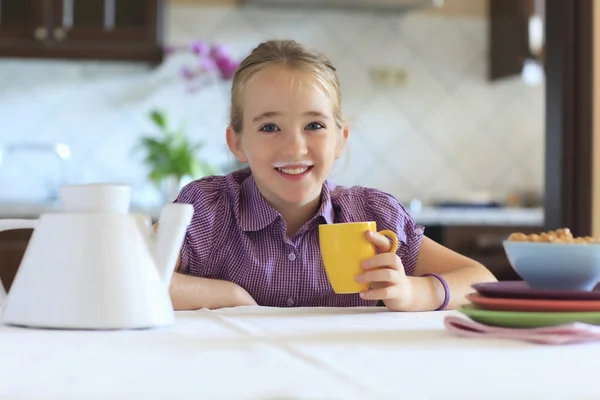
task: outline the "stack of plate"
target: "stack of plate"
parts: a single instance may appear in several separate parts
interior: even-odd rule
[[[568,324],[577,322],[600,325],[600,283],[591,291],[547,290],[532,289],[526,281],[503,281],[499,282],[483,283],[472,285],[476,292],[466,296],[471,303],[460,307],[459,311],[475,321],[486,325],[516,328],[530,328]]]

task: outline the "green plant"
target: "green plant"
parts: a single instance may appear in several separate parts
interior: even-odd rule
[[[152,110],[150,114],[150,118],[160,131],[160,135],[142,136],[140,145],[145,152],[144,162],[149,168],[149,178],[155,185],[160,186],[166,178],[175,178],[179,183],[185,176],[195,179],[205,176],[218,173],[211,165],[198,159],[196,153],[204,147],[202,142],[192,143],[185,133],[185,128],[183,124],[177,129],[173,130],[169,127],[166,112],[159,110]]]

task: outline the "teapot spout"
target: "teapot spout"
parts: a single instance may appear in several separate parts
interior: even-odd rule
[[[167,285],[170,283],[177,259],[188,227],[191,221],[194,210],[192,205],[188,204],[171,203],[166,205],[162,211],[160,216],[154,251],[154,257],[157,268],[162,281]]]

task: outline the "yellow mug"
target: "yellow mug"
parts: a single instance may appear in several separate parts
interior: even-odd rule
[[[341,294],[358,293],[369,288],[369,283],[359,283],[355,281],[356,276],[364,272],[361,266],[362,262],[376,254],[376,247],[366,238],[366,230],[377,232],[376,222],[356,222],[319,225],[319,240],[322,258],[328,279],[335,293]],[[393,231],[384,230],[379,233],[388,237],[393,241],[391,252],[396,253],[398,246],[398,237]]]

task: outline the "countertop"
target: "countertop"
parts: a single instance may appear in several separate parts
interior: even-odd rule
[[[517,226],[542,226],[544,222],[544,208],[445,208],[425,207],[419,210],[408,210],[420,225],[458,225],[465,226],[472,225]],[[0,219],[15,218],[23,218],[34,219],[45,213],[60,211],[60,204],[34,203],[0,203]],[[155,220],[159,218],[160,208],[137,206],[133,205],[130,211],[148,215]]]
[[[507,207],[501,208],[433,208],[424,208],[418,211],[409,210],[417,222],[422,225],[435,225],[456,226],[483,225],[506,226],[543,226],[544,222],[544,208],[511,208]]]

